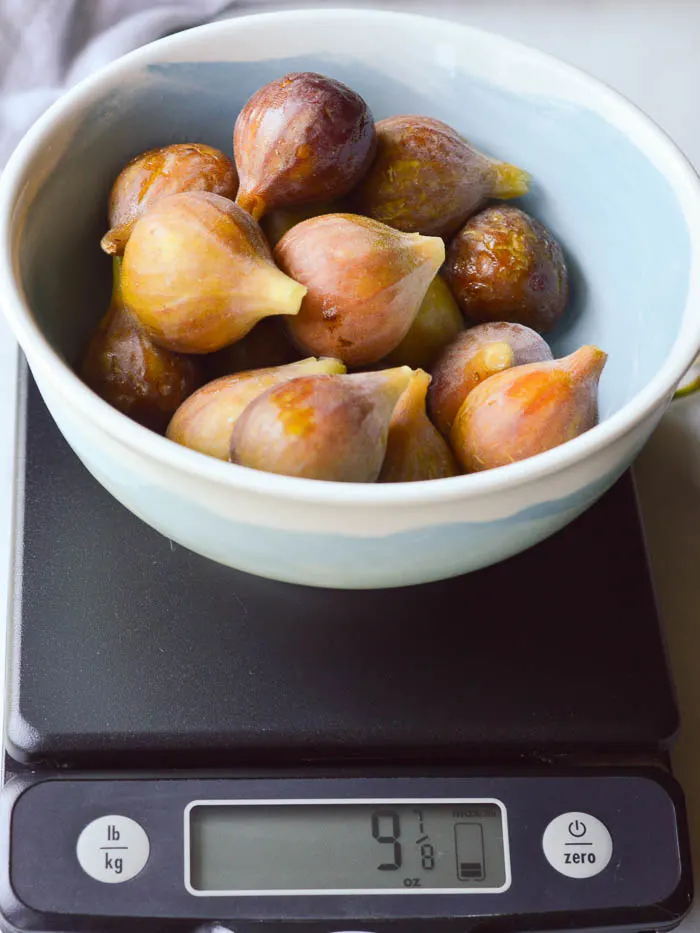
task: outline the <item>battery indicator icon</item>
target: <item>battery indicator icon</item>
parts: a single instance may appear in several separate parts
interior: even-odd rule
[[[460,881],[469,882],[479,882],[484,880],[485,870],[483,828],[481,824],[476,822],[461,822],[454,825],[457,869],[457,876]]]

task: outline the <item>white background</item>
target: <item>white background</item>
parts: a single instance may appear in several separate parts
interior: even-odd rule
[[[556,55],[596,75],[637,103],[674,138],[695,165],[700,169],[700,1],[686,0],[519,0],[435,0],[422,2],[355,2],[338,0],[333,6],[375,6],[413,9],[454,18],[519,39]],[[668,635],[670,653],[683,719],[681,734],[674,751],[674,767],[686,791],[694,837],[696,866],[700,869],[700,396],[674,404],[638,461],[636,469],[656,584]],[[9,561],[16,353],[12,338],[0,319],[0,605],[4,604]],[[316,4],[261,1],[244,6],[265,9]],[[683,926],[684,931],[700,931],[700,907]],[[634,652],[634,629],[629,630],[630,652]],[[649,236],[663,236],[663,231],[649,230]]]

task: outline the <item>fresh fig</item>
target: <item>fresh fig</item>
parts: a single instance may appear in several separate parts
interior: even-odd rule
[[[238,178],[235,163],[219,150],[203,144],[189,143],[171,145],[147,151],[129,162],[119,174],[111,190],[109,205],[109,221],[110,229],[101,242],[102,249],[109,254],[122,255],[135,221],[159,200],[169,195],[186,191],[208,191],[234,200],[238,187]]]
[[[400,232],[370,219],[349,214],[330,214],[305,221],[293,227],[277,245],[274,254],[280,268],[307,289],[296,319],[287,323],[293,339],[303,352],[336,357],[354,368],[378,361],[396,347],[406,335],[420,308],[428,288],[444,258],[444,245],[441,239]]]
[[[462,332],[444,351],[437,361],[432,372],[433,379],[428,390],[428,407],[433,422],[445,437],[449,438],[454,419],[465,398],[477,385],[496,373],[520,365],[551,360],[552,352],[545,340],[536,332],[522,325],[503,322],[478,325]]]
[[[513,205],[491,206],[472,217],[450,244],[443,273],[468,322],[507,321],[525,325],[541,333],[549,332],[557,324],[565,310],[568,298],[568,273],[561,247],[544,225]]]
[[[124,307],[121,292],[121,258],[115,257],[113,261],[113,287],[110,305],[88,345],[80,366],[81,376],[89,387],[113,406],[136,421],[156,431],[164,431],[173,413],[180,405],[203,382],[199,360],[171,352],[155,345],[139,328]]]
[[[231,440],[231,461],[256,469],[290,476],[342,482],[375,482],[379,475],[386,450],[388,429],[392,411],[411,378],[411,371],[408,367],[348,375],[300,377],[269,390],[250,404],[236,423]]]
[[[270,209],[341,197],[353,188],[368,169],[374,155],[376,141],[373,117],[366,103],[357,93],[334,79],[312,72],[289,74],[262,87],[249,99],[236,120],[234,135],[234,155],[240,178],[237,203],[258,220]]]
[[[465,470],[473,472],[489,469],[523,460],[567,442],[593,427],[598,421],[598,383],[607,358],[606,354],[595,346],[585,346],[565,358],[516,367],[492,376],[469,393],[456,416],[451,433],[452,448]]]
[[[526,194],[531,179],[525,170],[489,157],[477,150],[450,126],[436,119],[414,115],[398,115],[383,120],[376,124],[377,153],[370,170],[353,194],[353,206],[356,211],[403,231],[446,237],[454,233],[491,198],[510,198]]]
[[[123,268],[123,292],[125,304],[152,340],[165,348],[186,353],[210,353],[242,339],[260,319],[274,315],[296,315],[307,289],[278,270],[272,260],[267,243],[257,223],[243,210],[227,199],[207,192],[189,192],[173,195],[159,201],[136,222],[126,247]]]

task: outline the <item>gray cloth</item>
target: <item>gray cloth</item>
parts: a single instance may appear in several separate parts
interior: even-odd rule
[[[150,41],[226,14],[238,7],[256,5],[238,0],[0,0],[0,168],[4,165],[16,144],[30,126],[65,90],[105,64]]]

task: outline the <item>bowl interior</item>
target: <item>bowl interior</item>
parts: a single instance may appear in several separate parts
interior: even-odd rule
[[[37,154],[28,172],[30,187],[17,253],[22,284],[36,320],[58,353],[72,365],[109,301],[110,262],[99,250],[99,237],[105,232],[107,195],[114,178],[127,159],[152,146],[185,141],[205,142],[231,153],[234,118],[249,95],[264,83],[292,70],[318,70],[349,84],[366,98],[377,119],[397,113],[424,113],[447,121],[485,152],[528,168],[535,184],[521,205],[549,226],[566,250],[572,281],[571,307],[562,324],[549,338],[557,356],[594,342],[611,355],[601,385],[601,415],[605,418],[626,404],[658,371],[680,330],[688,287],[691,244],[681,206],[665,174],[611,117],[607,92],[554,61],[534,55],[507,42],[440,21],[347,10],[334,16],[288,14],[232,21],[182,35],[139,52],[102,79],[70,107],[51,130],[50,144]]]

